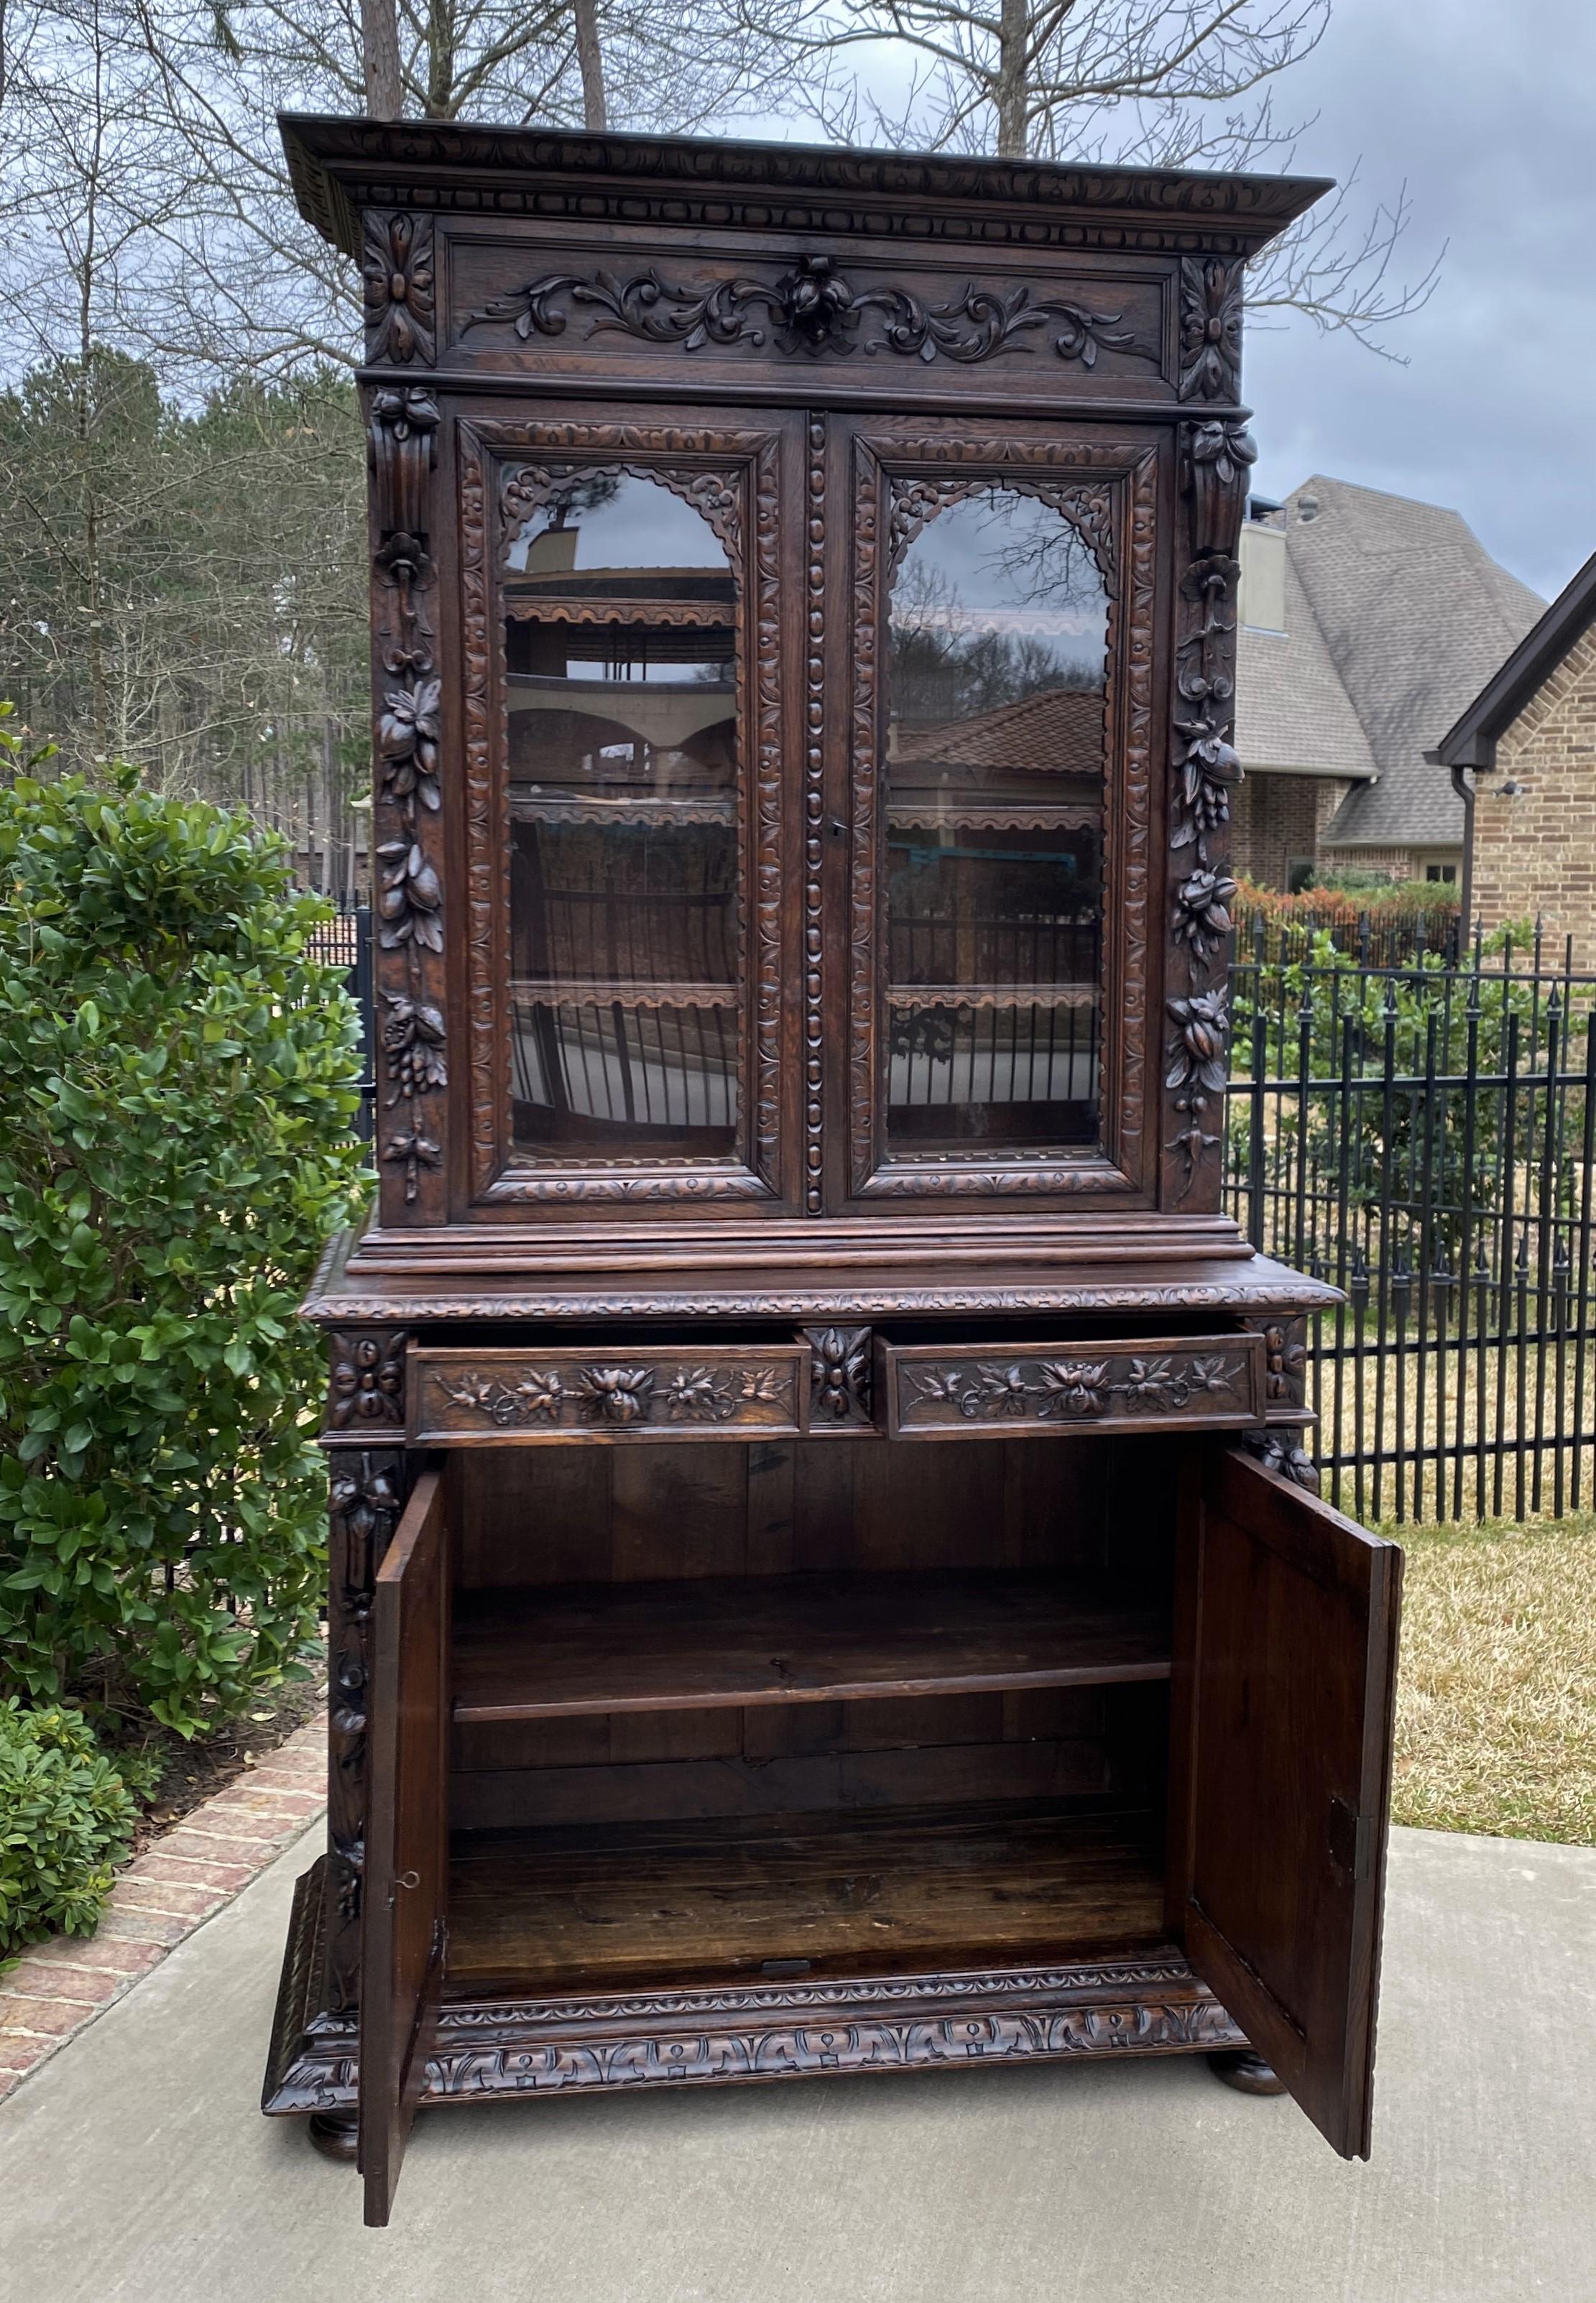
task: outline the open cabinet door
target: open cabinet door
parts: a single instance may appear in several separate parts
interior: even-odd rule
[[[1343,2156],[1368,2156],[1402,1552],[1238,1451],[1212,1444],[1198,1450],[1182,1532],[1171,1787],[1170,1920],[1193,1964],[1313,2122]]]
[[[386,2224],[431,2042],[443,1964],[447,1877],[448,1568],[443,1472],[435,1467],[421,1473],[375,1582],[369,1689],[369,1793],[364,1870],[359,2102],[359,2145],[367,2224]]]

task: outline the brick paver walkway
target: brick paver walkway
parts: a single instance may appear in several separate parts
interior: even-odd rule
[[[118,1876],[108,1909],[93,1937],[56,1937],[28,1949],[16,1967],[0,1978],[0,2099],[216,1911],[234,1898],[325,1805],[326,1725],[325,1713],[308,1722],[264,1763],[248,1770],[183,1818]]]

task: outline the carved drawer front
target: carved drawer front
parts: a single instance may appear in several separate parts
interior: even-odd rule
[[[800,1433],[810,1355],[806,1344],[691,1348],[647,1346],[583,1351],[567,1349],[413,1349],[410,1359],[410,1439],[416,1443],[451,1445],[599,1442],[796,1436]]]
[[[1064,1435],[1184,1428],[1241,1429],[1262,1423],[1265,1413],[1262,1338],[1253,1334],[1208,1337],[1044,1345],[1029,1344],[1006,1350],[999,1344],[943,1346],[878,1344],[878,1397],[883,1402],[888,1436],[903,1439]]]

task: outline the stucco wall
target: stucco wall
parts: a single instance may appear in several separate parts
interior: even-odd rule
[[[1477,777],[1472,903],[1489,929],[1509,920],[1541,918],[1554,949],[1572,935],[1575,966],[1596,970],[1596,628],[1592,628],[1570,651],[1513,723],[1497,738],[1497,766]],[[1517,794],[1503,797],[1498,788],[1510,780],[1524,787]]]

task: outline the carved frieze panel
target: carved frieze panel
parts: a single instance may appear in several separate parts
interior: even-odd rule
[[[1060,366],[1090,373],[1101,364],[1125,372],[1158,375],[1162,363],[1161,283],[1147,277],[1105,283],[1055,274],[1044,279],[946,274],[884,277],[821,250],[723,270],[599,257],[582,267],[523,268],[503,286],[507,260],[497,252],[473,247],[460,250],[457,338],[474,350],[508,343],[579,345],[588,356],[639,346],[691,355],[739,354],[765,359],[974,367],[993,362],[1056,372]]]
[[[604,1353],[562,1350],[421,1350],[413,1354],[411,1441],[443,1445],[556,1442],[795,1436],[802,1430],[808,1354],[803,1346],[676,1349],[640,1346]]]

